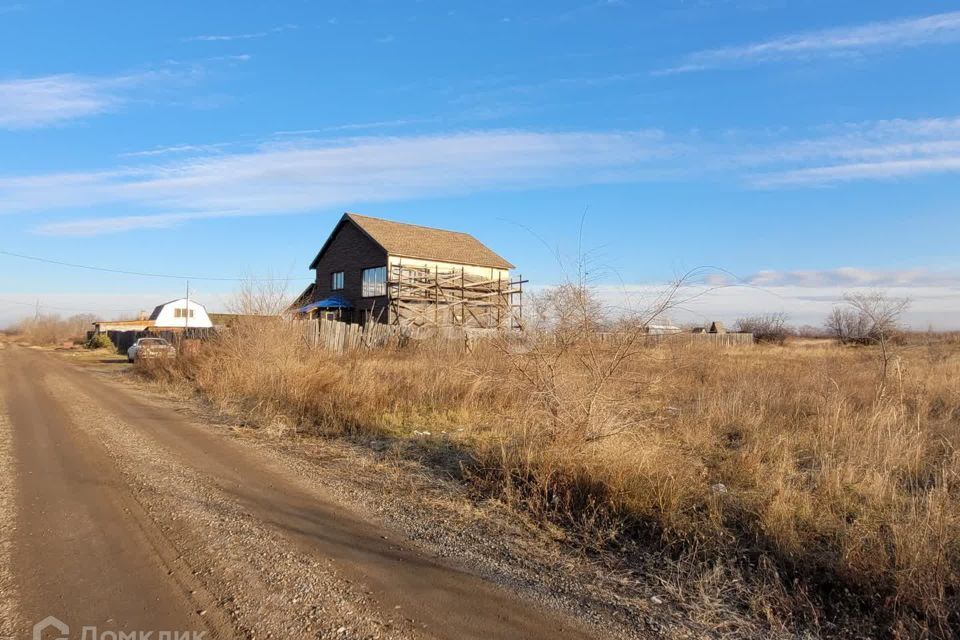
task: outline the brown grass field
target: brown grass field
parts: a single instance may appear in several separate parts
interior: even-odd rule
[[[919,334],[899,339],[884,377],[879,348],[838,346],[827,340],[793,340],[784,345],[718,349],[679,344],[647,345],[640,339],[602,345],[587,332],[525,344],[485,343],[463,352],[432,344],[340,355],[305,348],[296,331],[278,324],[239,327],[170,367],[154,368],[150,375],[197,390],[219,410],[259,426],[291,433],[409,438],[428,430],[437,446],[465,453],[468,463],[448,469],[485,496],[495,496],[565,531],[569,542],[620,567],[640,566],[651,549],[669,559],[671,571],[661,579],[684,601],[695,601],[689,613],[723,632],[733,619],[747,619],[757,629],[794,633],[904,637],[954,637],[960,627],[960,336]]]

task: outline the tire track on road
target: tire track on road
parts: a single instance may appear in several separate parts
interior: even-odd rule
[[[60,399],[46,387],[46,356],[16,348],[5,351],[1,381],[4,393],[7,418],[12,428],[12,466],[18,478],[15,506],[16,529],[12,541],[12,576],[18,597],[17,637],[28,637],[30,626],[52,614],[78,632],[84,626],[112,632],[167,631],[204,631],[213,638],[229,636],[215,620],[198,615],[197,601],[175,574],[174,553],[164,549],[99,444],[76,429]]]
[[[13,460],[12,425],[7,415],[4,399],[0,393],[0,638],[13,638],[16,630],[20,627],[15,580],[11,570],[13,554],[13,538],[16,530],[15,505],[16,478]],[[5,366],[4,353],[0,350],[0,367]]]
[[[379,606],[365,593],[340,576],[331,565],[293,550],[289,542],[267,527],[235,501],[213,486],[204,474],[177,461],[171,452],[137,427],[115,416],[67,376],[55,372],[46,377],[46,385],[63,401],[75,425],[104,445],[158,529],[179,549],[181,559],[243,635],[284,638],[305,637],[412,638],[418,636],[412,625],[400,615],[384,619],[379,614]]]
[[[139,439],[141,446],[156,448],[158,460],[171,460],[201,474],[203,482],[244,510],[235,526],[250,522],[273,534],[287,557],[304,558],[336,568],[336,575],[369,600],[354,614],[364,620],[382,620],[406,625],[402,637],[418,636],[457,639],[580,639],[593,637],[575,620],[546,609],[480,577],[465,568],[446,562],[417,548],[398,533],[339,503],[320,486],[307,486],[295,472],[268,462],[260,451],[205,426],[195,424],[170,409],[151,404],[134,393],[106,383],[81,370],[43,356],[65,386],[56,393],[69,394],[72,387],[93,403],[82,410],[130,426],[130,437]],[[291,594],[290,604],[301,604],[299,595],[284,578],[276,591]],[[258,536],[243,535],[236,542],[255,546]],[[352,628],[345,624],[336,629],[352,637]],[[81,401],[71,395],[71,405]]]

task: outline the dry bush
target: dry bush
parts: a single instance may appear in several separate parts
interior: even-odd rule
[[[735,322],[735,331],[746,333],[752,333],[756,342],[784,344],[792,332],[788,326],[786,314],[781,312],[740,318]]]
[[[690,613],[713,621],[747,615],[740,628],[826,630],[845,623],[849,632],[907,637],[954,637],[960,630],[960,391],[960,349],[955,341],[902,350],[890,393],[877,393],[877,347],[846,349],[829,344],[799,348],[707,348],[667,340],[649,346],[640,333],[626,333],[616,342],[599,338],[592,295],[574,288],[556,293],[526,341],[484,342],[469,350],[453,350],[430,344],[338,355],[308,348],[299,324],[277,318],[241,322],[189,358],[162,369],[169,380],[187,380],[221,410],[281,434],[318,433],[403,438],[424,430],[468,455],[464,477],[481,490],[564,527],[573,541],[630,564],[657,548],[671,561],[672,577],[663,578],[680,598],[710,602]]]
[[[92,323],[96,320],[96,316],[89,314],[78,314],[65,319],[55,314],[40,314],[34,317],[22,320],[13,327],[11,332],[23,341],[38,345],[50,345],[59,344],[69,341],[80,342],[85,338],[86,332],[92,329]]]
[[[825,321],[825,327],[830,335],[837,339],[841,344],[884,345],[900,330],[899,324],[901,315],[910,305],[909,299],[889,297],[880,291],[862,294],[845,294],[843,305],[835,307]]]

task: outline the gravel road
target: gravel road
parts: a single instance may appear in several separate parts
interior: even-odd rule
[[[0,637],[29,638],[33,625],[51,615],[69,625],[71,639],[88,626],[102,631],[193,631],[211,638],[545,638],[638,637],[659,625],[630,602],[610,603],[600,575],[584,580],[590,569],[570,567],[543,577],[544,566],[570,564],[519,530],[500,529],[503,540],[484,539],[490,530],[476,517],[443,497],[436,485],[392,471],[380,488],[359,481],[384,475],[386,467],[365,460],[347,461],[348,452],[333,448],[269,446],[230,426],[204,421],[187,407],[163,401],[52,354],[19,346],[0,350]],[[397,494],[416,501],[404,509],[384,486],[407,482]]]

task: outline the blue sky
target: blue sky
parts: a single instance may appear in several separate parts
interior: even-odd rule
[[[799,323],[815,323],[844,291],[879,288],[915,299],[909,320],[916,326],[960,327],[960,214],[960,86],[953,77],[960,58],[960,3],[754,0],[576,0],[520,3],[439,1],[85,3],[0,0],[0,251],[124,270],[192,276],[194,290],[212,307],[221,307],[235,285],[199,277],[292,276],[291,291],[309,280],[308,264],[343,210],[472,232],[512,261],[536,286],[556,283],[575,262],[578,244],[589,250],[591,275],[612,301],[648,291],[696,266],[711,265],[701,281],[713,290],[679,313],[689,319],[785,310]],[[50,312],[92,311],[105,316],[135,311],[181,293],[183,281],[100,273],[0,256],[0,325],[41,304]]]

